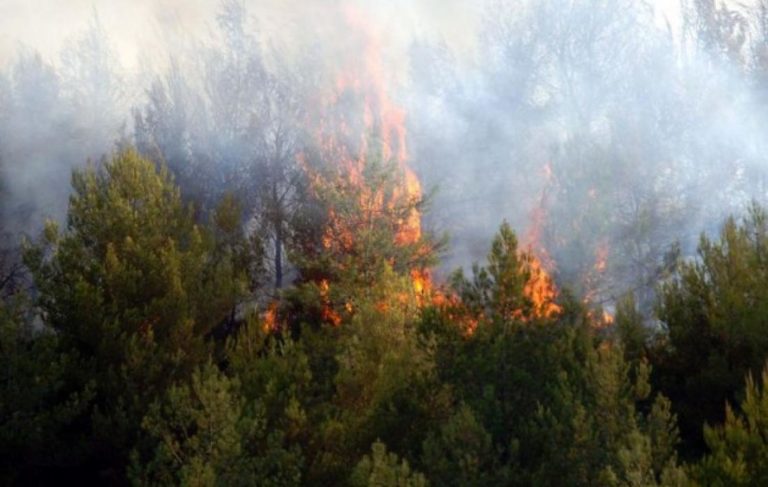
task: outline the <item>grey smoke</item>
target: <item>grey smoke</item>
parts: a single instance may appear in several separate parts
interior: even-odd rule
[[[422,0],[418,2],[351,2],[369,19],[380,39],[391,96],[407,110],[410,161],[426,188],[438,187],[426,227],[452,236],[443,271],[482,259],[501,220],[509,220],[526,243],[534,215],[543,216],[537,244],[548,249],[559,282],[608,303],[630,289],[638,293],[647,308],[666,254],[679,241],[684,255],[691,255],[700,231],[714,232],[726,214],[740,212],[751,199],[766,200],[766,57],[763,51],[767,23],[758,3],[734,10],[710,0],[686,0],[681,8],[666,1],[667,24],[653,5],[634,0],[572,0],[449,2]],[[117,143],[133,143],[157,150],[188,188],[213,199],[225,189],[244,190],[265,180],[252,161],[272,161],[289,166],[308,131],[306,111],[318,93],[332,88],[334,72],[347,59],[360,58],[364,47],[345,25],[339,1],[295,2],[137,2],[129,15],[122,2],[75,7],[62,13],[62,24],[41,15],[40,26],[80,23],[86,27],[78,34],[40,41],[43,55],[5,35],[0,38],[0,58],[7,60],[0,76],[0,158],[3,228],[11,233],[36,231],[45,217],[63,218],[71,169],[112,150]],[[220,14],[228,9],[245,8],[244,22],[228,32]],[[12,1],[0,9],[6,20],[15,16],[33,24],[35,16]],[[714,32],[710,26],[733,18],[732,30]],[[122,12],[126,25],[112,33],[116,12]],[[701,14],[691,23],[675,14],[693,10]],[[607,257],[607,271],[595,270],[598,253]]]

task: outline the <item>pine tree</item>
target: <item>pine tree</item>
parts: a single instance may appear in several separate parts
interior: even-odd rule
[[[674,277],[661,287],[657,312],[663,326],[663,333],[652,353],[655,386],[672,400],[673,408],[680,419],[681,434],[688,450],[694,455],[704,453],[702,427],[705,422],[718,423],[724,419],[722,406],[725,401],[735,402],[745,374],[759,372],[768,353],[768,335],[765,331],[768,318],[768,230],[765,210],[754,204],[741,224],[731,217],[724,225],[718,239],[714,240],[702,235],[698,249],[698,258],[681,264]]]
[[[238,265],[232,248],[214,238],[214,233],[196,224],[190,208],[183,206],[180,194],[165,169],[159,169],[130,150],[116,154],[101,166],[74,172],[66,230],[60,231],[55,223],[48,223],[43,243],[28,246],[24,256],[35,280],[41,317],[56,333],[60,348],[76,361],[72,375],[73,386],[84,391],[92,386],[96,394],[89,418],[82,418],[79,428],[92,437],[91,443],[99,460],[119,469],[139,430],[139,423],[149,405],[176,381],[187,379],[197,365],[207,362],[211,351],[207,337],[229,317],[244,289],[245,269]],[[227,234],[235,229],[216,229]]]
[[[350,482],[351,486],[368,487],[426,487],[428,484],[424,476],[416,472],[412,471],[407,461],[401,461],[396,454],[388,452],[384,443],[376,442],[371,445],[372,454],[363,458],[358,464],[354,471]]]
[[[291,256],[298,269],[298,287],[289,297],[307,309],[294,321],[321,322],[336,324],[350,314],[348,304],[360,290],[375,286],[386,266],[398,276],[410,276],[412,271],[425,269],[434,263],[435,255],[440,246],[420,231],[419,218],[426,202],[421,195],[407,194],[405,173],[394,162],[384,159],[381,150],[371,150],[363,162],[354,162],[365,165],[354,178],[333,165],[341,162],[321,160],[309,169],[310,189],[293,222]]]
[[[469,407],[461,404],[453,416],[441,426],[439,432],[432,432],[424,442],[422,464],[429,479],[437,485],[452,486],[491,485],[500,485],[506,483],[508,472],[499,466],[500,460],[494,447],[491,436],[477,420]]]
[[[436,314],[426,314],[423,331],[436,339],[436,367],[442,380],[449,384],[457,399],[470,407],[479,426],[466,419],[462,426],[468,437],[442,449],[448,457],[472,447],[486,453],[484,474],[495,481],[519,485],[652,485],[681,478],[674,453],[676,434],[675,420],[663,398],[657,398],[650,414],[641,414],[637,404],[648,400],[651,391],[648,383],[649,369],[642,360],[633,366],[625,360],[622,344],[604,336],[592,327],[592,319],[582,304],[565,295],[559,313],[549,317],[516,312],[526,308],[525,284],[531,272],[524,259],[518,256],[513,233],[505,224],[493,244],[488,268],[477,267],[473,282],[458,278],[458,294],[462,299]],[[431,442],[425,446],[424,471],[446,477],[435,454],[438,436],[432,433]],[[457,332],[456,316],[464,316],[463,305],[470,309],[469,315],[479,317],[470,334]],[[490,436],[492,447],[483,446],[483,431]],[[454,471],[450,477],[457,483],[462,473]],[[446,439],[449,429],[440,435]]]
[[[392,450],[412,460],[417,458],[428,425],[434,425],[447,411],[446,392],[437,379],[431,341],[422,339],[417,330],[418,315],[417,298],[408,278],[399,277],[392,271],[385,268],[376,285],[359,293],[354,304],[355,314],[338,329],[332,387],[333,392],[329,399],[330,408],[323,420],[317,427],[321,449],[315,457],[312,467],[315,475],[326,483],[338,482],[347,476],[356,463],[378,438],[390,446]]]
[[[30,322],[26,301],[20,297],[0,305],[0,399],[0,483],[10,485],[30,483],[49,483],[61,478],[58,468],[82,461],[84,446],[83,434],[71,427],[72,421],[86,412],[91,405],[94,391],[90,385],[75,390],[68,381],[74,365],[72,357],[59,350],[57,336],[49,329],[35,326]]]
[[[722,425],[704,427],[704,438],[710,451],[701,461],[696,470],[697,480],[706,485],[752,486],[765,485],[768,480],[768,397],[765,390],[768,379],[768,366],[762,370],[760,384],[756,383],[751,373],[747,375],[745,392],[739,410],[735,410],[728,404],[725,409],[725,421]]]
[[[138,452],[134,451],[131,472],[132,481],[138,485],[175,485],[208,486],[251,485],[277,486],[300,485],[302,460],[296,452],[284,448],[276,439],[275,425],[269,419],[265,404],[257,399],[246,399],[241,393],[240,381],[236,378],[229,378],[214,365],[206,364],[193,373],[189,384],[172,386],[165,397],[155,402],[142,422],[142,427],[155,442],[154,456],[142,460]]]

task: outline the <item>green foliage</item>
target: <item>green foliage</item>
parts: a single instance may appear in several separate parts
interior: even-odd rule
[[[26,303],[15,300],[0,306],[0,459],[0,483],[6,484],[21,480],[15,477],[22,475],[33,478],[40,466],[53,467],[79,461],[82,455],[82,433],[66,427],[89,407],[93,397],[93,390],[90,384],[79,390],[73,390],[67,383],[67,376],[73,364],[70,357],[58,351],[57,336],[46,329],[36,330],[27,322],[24,311]]]
[[[424,443],[422,463],[428,476],[436,485],[453,486],[486,485],[502,485],[509,472],[499,466],[500,460],[494,448],[491,436],[477,420],[470,407],[462,404],[453,416],[442,425],[439,431],[431,433]]]
[[[426,316],[431,322],[423,329],[437,339],[436,361],[441,378],[449,384],[459,400],[465,403],[479,424],[473,425],[466,411],[460,413],[462,427],[473,440],[455,441],[447,448],[449,431],[441,432],[441,442],[431,435],[422,460],[425,472],[432,473],[431,464],[438,466],[434,473],[454,485],[471,485],[471,481],[437,461],[438,453],[467,456],[462,447],[477,449],[467,458],[479,458],[479,451],[485,452],[483,472],[491,482],[518,485],[542,484],[597,485],[651,485],[661,481],[667,469],[676,468],[674,452],[676,434],[675,423],[663,398],[658,398],[652,412],[647,416],[638,412],[637,403],[648,398],[648,366],[639,361],[632,374],[621,344],[604,339],[592,327],[588,312],[574,300],[564,301],[562,312],[552,317],[529,318],[513,311],[525,305],[523,288],[530,268],[520,263],[514,236],[505,224],[497,238],[490,254],[488,270],[479,267],[474,282],[458,279],[458,291],[480,322],[470,337],[455,333],[455,309],[447,309],[447,316]],[[491,447],[483,443],[485,434],[491,439]]]
[[[298,485],[301,474],[301,459],[296,453],[282,448],[269,424],[267,410],[261,400],[250,401],[243,397],[238,380],[226,377],[215,365],[207,364],[194,372],[188,385],[172,386],[164,398],[154,403],[141,426],[156,443],[153,457],[143,461],[135,451],[132,472],[133,483],[144,485]]]
[[[320,426],[322,452],[317,458],[314,467],[318,476],[341,479],[376,439],[381,439],[397,451],[416,455],[425,433],[425,426],[433,423],[446,407],[445,392],[438,381],[434,365],[434,344],[421,338],[416,329],[418,319],[415,295],[410,282],[385,269],[376,286],[360,292],[354,304],[355,313],[349,322],[343,324],[340,331],[336,359],[338,370],[333,380],[335,392],[331,400],[333,406],[326,419]]]
[[[519,251],[517,238],[508,223],[504,222],[500,228],[492,243],[486,267],[473,266],[473,280],[466,279],[461,270],[455,273],[451,283],[464,304],[472,313],[490,320],[509,322],[521,318],[529,319],[535,317],[537,311],[530,297],[524,291],[534,272],[542,272],[532,267],[533,254]]]
[[[710,453],[704,457],[696,470],[697,478],[702,484],[730,486],[765,485],[768,480],[768,397],[765,390],[768,379],[768,367],[762,370],[761,385],[757,384],[750,373],[747,377],[745,396],[740,405],[740,411],[736,411],[727,404],[724,424],[717,426],[704,426],[704,437]]]
[[[264,264],[264,243],[259,234],[253,233],[247,237],[242,223],[243,217],[243,210],[240,202],[233,194],[225,194],[214,210],[212,218],[212,228],[215,245],[212,255],[212,260],[216,265],[231,266],[235,279],[229,285],[243,286],[244,280],[248,279],[249,288],[254,289],[261,285],[265,273]],[[232,289],[232,292],[241,293],[243,289]]]
[[[765,211],[754,204],[745,220],[740,224],[730,218],[725,224],[717,241],[701,236],[697,260],[683,263],[672,280],[661,287],[657,313],[666,333],[654,354],[653,362],[657,387],[671,399],[680,420],[681,431],[692,452],[703,451],[701,428],[705,422],[715,423],[723,420],[723,405],[725,401],[735,402],[745,374],[760,371],[768,352],[768,237]]]
[[[164,400],[154,403],[142,424],[149,436],[160,440],[154,457],[143,470],[135,473],[134,481],[139,484],[176,485],[217,485],[242,484],[246,474],[242,449],[243,438],[251,435],[260,427],[258,419],[243,418],[244,404],[238,393],[238,384],[224,376],[215,366],[207,365],[192,374],[190,386],[171,386]]]
[[[677,459],[677,448],[679,444],[679,433],[677,427],[677,419],[671,409],[671,401],[662,395],[658,395],[653,403],[651,410],[646,419],[646,429],[652,449],[652,467],[654,472],[663,473],[676,469]]]
[[[247,444],[247,452],[253,456],[264,456],[267,451],[273,469],[288,473],[292,472],[293,478],[299,478],[304,462],[304,451],[311,439],[309,411],[313,405],[312,374],[308,357],[301,344],[290,339],[269,334],[262,329],[256,321],[252,320],[230,340],[227,352],[228,368],[231,375],[241,381],[241,394],[248,404],[258,405],[264,426],[264,433],[260,439],[250,438]]]
[[[377,441],[371,445],[372,456],[365,455],[355,468],[349,485],[363,487],[426,487],[428,484],[424,476],[411,470],[407,461],[400,461],[397,455],[393,453],[388,453],[385,445]]]
[[[739,393],[731,378],[738,370],[749,372],[764,355],[763,318],[765,215],[756,207],[742,227],[729,221],[718,243],[702,239],[699,261],[685,263],[660,292],[659,314],[666,328],[654,335],[630,296],[618,302],[614,328],[599,328],[583,303],[564,292],[548,313],[531,295],[531,281],[548,282],[531,254],[519,251],[515,233],[504,223],[492,244],[486,267],[475,266],[471,280],[457,273],[451,287],[436,293],[434,305],[414,289],[411,272],[428,262],[427,241],[398,242],[398,221],[410,213],[365,214],[365,188],[327,187],[328,216],[353,225],[355,238],[327,244],[316,234],[318,247],[302,250],[297,284],[278,297],[265,319],[239,305],[249,289],[259,289],[264,251],[260,238],[246,239],[237,200],[225,195],[206,227],[197,223],[167,173],[127,150],[96,168],[76,172],[66,230],[49,225],[43,243],[27,246],[24,256],[36,283],[36,308],[21,300],[0,306],[0,476],[6,483],[43,483],[66,469],[99,470],[90,480],[119,482],[127,476],[136,485],[427,485],[689,485],[693,481],[716,485],[757,485],[765,482],[764,421],[768,408],[763,391],[749,378],[740,413],[727,408],[725,425],[704,429],[710,453],[699,465],[683,468],[677,458],[692,452],[680,446],[677,418],[712,397],[706,386],[723,399]],[[374,164],[369,178],[391,174]],[[259,309],[267,297],[257,296],[247,304]],[[684,419],[696,427],[696,415]],[[651,388],[651,375],[662,390]]]
[[[400,276],[407,276],[415,269],[423,269],[435,263],[435,254],[441,247],[441,242],[434,242],[420,231],[419,215],[426,203],[420,193],[408,194],[404,189],[408,183],[406,173],[393,161],[384,160],[381,150],[371,149],[358,175],[356,163],[353,171],[334,159],[325,160],[320,154],[310,160],[315,162],[310,170],[311,194],[294,219],[291,259],[299,271],[298,285],[287,294],[297,315],[293,321],[314,324],[331,321],[324,310],[331,309],[342,318],[348,317],[347,303],[361,290],[375,285],[386,268]]]
[[[58,345],[73,361],[68,385],[81,394],[92,388],[95,394],[90,422],[96,454],[118,457],[107,462],[121,464],[120,458],[133,442],[146,408],[174,382],[187,379],[196,366],[207,361],[211,350],[206,338],[230,316],[244,289],[245,276],[234,226],[220,214],[217,240],[213,233],[195,224],[191,210],[182,204],[180,194],[167,173],[129,150],[117,154],[98,169],[91,167],[74,173],[66,231],[61,231],[52,223],[47,226],[44,243],[26,248],[25,257],[38,289],[38,305],[42,318],[56,333]]]
[[[614,328],[618,339],[621,344],[624,351],[625,359],[632,364],[638,364],[642,359],[647,358],[647,351],[651,334],[645,323],[642,315],[637,308],[635,304],[634,296],[630,294],[620,300],[617,304]]]

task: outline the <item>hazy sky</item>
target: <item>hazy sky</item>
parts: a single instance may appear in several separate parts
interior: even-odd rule
[[[191,47],[190,38],[203,39],[209,33],[222,0],[0,0],[0,68],[12,59],[19,46],[27,46],[40,52],[47,61],[58,63],[62,46],[84,31],[96,11],[127,74],[147,75],[167,61],[169,50]],[[318,27],[339,25],[334,22],[323,22],[324,16],[337,14],[339,5],[353,4],[372,12],[370,19],[378,24],[378,31],[386,35],[387,51],[395,63],[390,66],[401,65],[411,40],[417,37],[446,41],[456,52],[469,54],[468,61],[474,58],[472,48],[477,40],[476,27],[480,24],[482,8],[491,1],[534,2],[538,0],[243,0],[267,37],[277,42]],[[673,28],[677,28],[680,0],[650,0],[657,6],[657,17],[661,25],[668,18]],[[336,29],[318,35],[339,36]],[[757,0],[739,0],[739,4],[751,4]]]
[[[157,46],[183,41],[190,34],[199,34],[207,29],[220,0],[0,0],[0,63],[7,62],[19,45],[29,46],[40,51],[46,59],[56,61],[60,49],[73,35],[83,31],[94,11],[97,12],[125,66],[131,68],[138,66],[148,57],[162,55]],[[439,36],[460,45],[469,41],[480,10],[481,0],[352,0],[376,12],[375,17],[386,31],[399,34],[396,38],[402,39],[414,36]],[[320,19],[337,0],[246,0],[250,13],[256,17],[264,28],[277,33],[289,31],[298,19]],[[661,13],[675,18],[678,0],[655,0]]]
[[[40,51],[46,59],[56,61],[61,46],[87,26],[93,12],[97,12],[125,66],[134,67],[140,64],[146,55],[153,56],[158,55],[158,46],[181,41],[191,34],[197,35],[208,30],[220,0],[0,0],[0,63],[8,62],[19,45],[29,46]],[[453,0],[389,0],[382,2],[371,0],[352,1],[374,11],[376,19],[388,32],[397,33],[401,39],[408,35],[442,35],[458,40],[472,32],[472,24],[477,17],[479,1]],[[322,14],[331,10],[329,6],[340,3],[335,0],[245,0],[250,14],[256,18],[264,29],[278,34],[287,31],[300,19],[322,19]]]

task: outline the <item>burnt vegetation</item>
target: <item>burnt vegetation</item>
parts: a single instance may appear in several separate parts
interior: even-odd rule
[[[296,36],[294,49],[276,48],[241,1],[221,2],[209,33],[141,80],[122,67],[97,13],[55,64],[24,47],[0,74],[0,484],[469,486],[486,485],[765,485],[768,480],[768,249],[766,115],[768,3],[739,6],[707,0],[683,0],[678,21],[662,26],[649,3],[627,0],[490,2],[474,28],[472,58],[446,43],[409,37],[405,56],[393,65],[389,34],[366,8],[333,8],[319,39]]]

